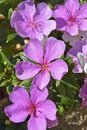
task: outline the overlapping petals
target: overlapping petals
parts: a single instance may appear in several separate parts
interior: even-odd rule
[[[62,77],[68,72],[68,68],[66,63],[62,60],[55,60],[61,57],[64,52],[65,48],[65,45],[63,41],[59,40],[55,39],[57,38],[49,37],[51,38],[48,38],[45,44],[44,48],[42,48],[42,45],[40,41],[36,39],[30,40],[30,43],[26,45],[25,44],[24,51],[25,53],[28,58],[33,61],[37,63],[35,64],[31,63],[27,61],[28,62],[23,61],[19,63],[16,65],[16,69],[17,77],[22,80],[32,78],[35,76],[34,80],[33,81],[34,85],[35,83],[36,85],[39,89],[42,89],[47,86],[50,80],[50,73],[48,72],[51,72],[51,74],[54,79],[61,80]],[[39,71],[39,75],[38,73]]]
[[[50,120],[56,120],[56,115],[51,114],[54,113],[56,113],[56,107],[54,103],[50,100],[45,100],[47,101],[44,101],[38,104],[38,110],[42,112],[45,117]],[[51,111],[50,112],[50,110],[51,110]]]
[[[63,41],[59,40],[58,40],[55,38],[51,37],[47,39],[44,50],[44,59],[47,61],[45,62],[49,62],[61,57],[63,54],[65,50],[66,46]]]
[[[51,128],[58,125],[59,123],[58,119],[56,117],[56,120],[48,120],[47,118],[47,127],[50,128]]]
[[[31,116],[28,122],[28,129],[31,130],[36,130],[34,129],[41,130],[46,130],[47,124],[47,119],[52,120],[50,121],[54,121],[57,118],[56,115],[57,110],[55,105],[51,100],[47,100],[48,92],[47,88],[43,89],[43,91],[38,90],[35,86],[35,85],[31,87],[30,92],[30,97],[28,93],[23,87],[19,86],[15,87],[10,95],[10,100],[11,100],[13,104],[6,107],[5,110],[6,115],[8,116],[11,121],[16,123],[23,122],[26,120],[27,116]],[[55,125],[55,124],[56,123],[52,124]]]
[[[17,10],[13,12],[12,16],[11,17],[11,25],[20,36],[24,38],[27,37],[32,38],[32,39],[36,38],[40,40],[43,40],[45,34],[46,37],[47,36],[51,33],[51,31],[55,30],[56,26],[56,22],[53,20],[48,20],[52,17],[53,13],[53,12],[47,4],[43,2],[37,5],[37,8],[36,8],[34,3],[33,2],[28,0],[28,1],[23,2],[19,4]]]
[[[34,83],[37,87],[37,88],[42,90],[44,87],[48,87],[47,86],[50,81],[50,73],[49,72],[45,70],[46,71],[43,71],[36,76],[33,81],[33,85]]]
[[[86,23],[87,15],[87,10],[86,12],[87,7],[87,3],[84,3],[84,4],[80,6],[79,0],[66,0],[65,3],[65,5],[57,5],[55,8],[54,12],[54,16],[56,20],[57,26],[57,30],[64,31],[68,33],[69,35],[74,36],[79,34],[79,31],[86,31],[87,29],[87,21]]]
[[[30,89],[30,95],[32,95],[31,100],[32,98],[33,103],[38,104],[38,103],[43,101],[46,100],[46,99],[48,95],[48,90],[49,89],[45,88],[41,91],[37,90],[35,85],[33,83]],[[36,91],[35,92],[35,90],[36,90]]]
[[[87,41],[83,40],[78,42],[77,42],[74,47],[72,47],[69,51],[67,55],[73,58],[73,62],[74,62],[76,66],[75,67],[73,70],[74,73],[80,73],[84,72],[87,73],[86,71],[86,67],[87,59],[86,61],[87,55]]]
[[[73,15],[79,8],[80,7],[79,0],[66,0],[65,5],[66,9],[70,11],[69,13],[71,13],[72,10],[72,14],[70,15]]]
[[[36,39],[32,39],[34,40],[31,40],[29,44],[27,44],[24,48],[24,52],[28,58],[34,61],[39,63],[43,62],[42,58],[43,60],[43,48],[40,41]]]

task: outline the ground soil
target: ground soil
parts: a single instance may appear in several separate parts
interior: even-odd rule
[[[80,108],[80,105],[79,105],[72,111],[67,112],[69,113],[65,113],[65,115],[63,117],[59,118],[59,125],[56,127],[51,129],[54,130],[87,130],[87,107],[83,109]]]

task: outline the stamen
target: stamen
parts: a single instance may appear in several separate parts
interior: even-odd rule
[[[41,68],[42,66],[42,70],[48,70],[48,66],[45,62],[44,64],[42,64]]]
[[[69,18],[70,22],[76,22],[76,18],[75,17],[71,17]]]
[[[26,110],[28,111],[26,112],[29,112],[32,117],[32,115],[35,116],[36,114],[36,105],[32,103],[30,106],[28,106]]]

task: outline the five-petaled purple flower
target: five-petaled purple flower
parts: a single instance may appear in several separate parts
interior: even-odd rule
[[[57,109],[55,105],[51,100],[47,99],[46,99],[48,95],[48,91],[47,88],[44,88],[43,91],[38,90],[35,86],[32,86],[30,90],[30,96],[31,94],[30,98],[29,95],[27,91],[22,87],[18,86],[19,87],[15,87],[12,92],[9,96],[10,101],[13,103],[13,104],[6,107],[5,110],[6,115],[8,116],[11,121],[16,123],[23,122],[24,122],[26,118],[30,115],[31,116],[28,122],[28,130],[46,130],[46,127],[51,127],[58,124],[58,120],[56,116]]]
[[[83,107],[87,106],[87,77],[86,75],[83,86],[81,87],[79,93],[79,97],[82,98],[82,107]]]
[[[51,32],[52,31],[56,28],[56,22],[53,20],[48,20],[52,17],[53,13],[53,12],[47,4],[43,2],[38,5],[36,9],[35,7],[35,4],[31,1],[25,1],[18,5],[18,6],[17,10],[14,11],[11,17],[11,25],[21,37],[25,38],[26,37],[33,38],[31,39],[36,38],[40,40],[43,40],[44,36],[48,36]]]
[[[42,89],[47,86],[50,80],[50,72],[52,76],[52,77],[57,80],[61,80],[61,79],[64,75],[65,74],[68,72],[68,68],[67,64],[62,60],[57,58],[60,58],[64,52],[65,48],[65,45],[63,41],[59,40],[55,39],[57,38],[49,37],[51,38],[48,38],[43,49],[42,44],[39,40],[36,39],[30,40],[30,43],[24,46],[24,52],[29,59],[37,63],[35,64],[28,61],[23,61],[19,62],[16,66],[16,67],[15,71],[16,69],[17,77],[21,80],[23,80],[31,78],[35,76],[34,80],[33,81],[39,89]]]
[[[84,31],[86,31],[87,29],[87,3],[84,3],[84,4],[80,6],[79,1],[80,0],[66,0],[65,3],[65,5],[57,5],[55,8],[54,12],[54,16],[56,20],[57,24],[57,29],[63,31],[64,31],[73,36],[76,35],[78,35],[79,31],[79,30]]]
[[[75,67],[73,70],[74,73],[82,73],[83,72],[87,74],[87,41],[83,40],[78,42],[77,42],[74,47],[72,47],[69,51],[67,55],[73,58],[73,62],[74,62],[76,66]]]

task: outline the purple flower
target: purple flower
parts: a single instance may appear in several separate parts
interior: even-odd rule
[[[73,47],[69,50],[68,55],[69,56],[73,58],[73,62],[74,62],[76,66],[75,67],[73,70],[74,73],[82,73],[83,72],[87,74],[87,41],[83,40],[84,41],[80,41],[76,43],[74,47]]]
[[[74,46],[76,42],[78,42],[82,40],[87,40],[87,31],[79,31],[79,34],[74,36],[72,36],[66,33],[63,34],[62,37],[65,42],[70,42],[68,43],[72,46]]]
[[[51,32],[51,31],[55,29],[56,27],[56,22],[53,20],[48,20],[52,17],[53,13],[53,12],[47,4],[42,2],[43,3],[40,3],[37,7],[36,9],[35,6],[33,2],[28,0],[29,1],[25,1],[19,4],[17,10],[14,11],[11,17],[11,25],[21,37],[25,38],[25,37],[36,38],[40,40],[43,40],[45,34],[45,36],[48,36]]]
[[[48,91],[47,88],[43,89],[43,91],[38,90],[35,86],[32,86],[30,90],[30,96],[31,94],[30,98],[29,95],[27,91],[22,87],[18,86],[19,87],[15,87],[12,92],[9,96],[10,101],[13,103],[13,104],[6,107],[5,109],[5,113],[9,118],[12,122],[17,123],[24,122],[29,115],[31,116],[28,122],[28,130],[46,130],[46,127],[49,127],[49,123],[47,125],[47,121],[48,122],[50,122],[50,126],[53,127],[51,126],[56,125],[58,124],[58,120],[56,116],[57,109],[55,105],[51,100],[47,99],[46,99],[48,95]]]
[[[84,83],[82,87],[80,89],[79,93],[79,97],[82,98],[82,107],[83,107],[87,106],[87,76],[84,81]]]
[[[64,31],[73,36],[76,35],[78,35],[79,31],[79,30],[84,31],[86,31],[87,29],[87,3],[84,3],[84,4],[80,6],[79,1],[80,0],[66,0],[65,3],[65,5],[57,5],[54,11],[54,16],[56,20],[57,24],[57,29],[63,31]]]
[[[48,38],[45,44],[45,47],[43,48],[41,43],[40,41],[36,39],[30,40],[30,43],[26,45],[25,44],[24,51],[24,52],[29,59],[37,63],[35,64],[28,61],[24,61],[20,62],[16,65],[16,69],[17,77],[21,80],[23,80],[31,78],[35,76],[34,80],[33,81],[39,89],[42,89],[47,86],[50,80],[50,73],[53,78],[57,80],[61,80],[61,79],[64,75],[65,74],[68,72],[68,67],[66,63],[63,60],[57,59],[61,57],[64,52],[65,48],[65,45],[63,41],[55,39],[56,38],[51,37],[49,38]]]

